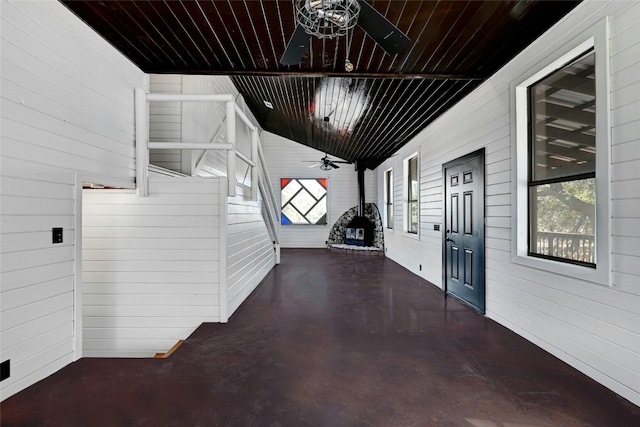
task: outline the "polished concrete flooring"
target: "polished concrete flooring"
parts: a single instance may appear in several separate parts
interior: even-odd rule
[[[0,404],[1,426],[426,426],[526,427],[559,426],[640,426],[640,409],[525,340],[452,299],[445,299],[440,290],[383,257],[346,254],[320,250],[282,250],[282,261],[226,324],[204,324],[168,359],[82,359]]]

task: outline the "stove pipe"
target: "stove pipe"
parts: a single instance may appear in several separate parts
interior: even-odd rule
[[[364,216],[365,199],[365,182],[364,173],[366,168],[364,164],[361,160],[357,160],[356,163],[359,197],[358,198],[358,210],[357,214],[360,218]]]

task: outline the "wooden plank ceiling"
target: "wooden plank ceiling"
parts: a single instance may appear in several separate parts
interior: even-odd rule
[[[215,74],[229,75],[264,129],[346,160],[363,162],[368,168],[374,168],[405,144],[422,129],[475,88],[576,6],[580,1],[511,0],[507,1],[450,0],[428,1],[406,0],[368,0],[370,4],[412,40],[399,54],[389,55],[358,26],[346,36],[335,39],[318,39],[313,37],[299,65],[281,65],[279,61],[296,26],[293,0],[201,0],[197,1],[143,0],[129,1],[61,0],[64,4],[144,71],[148,73]],[[355,65],[349,74],[344,67],[347,58]]]

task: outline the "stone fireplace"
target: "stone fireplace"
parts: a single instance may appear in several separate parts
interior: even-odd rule
[[[339,218],[331,229],[327,243],[330,248],[346,250],[365,250],[369,253],[381,253],[384,249],[384,235],[381,217],[376,205],[372,203],[365,203],[364,184],[364,167],[357,163],[358,181],[359,192],[358,205],[350,209]]]

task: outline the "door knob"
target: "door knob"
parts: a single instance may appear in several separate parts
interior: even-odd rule
[[[453,241],[453,240],[447,237],[446,239],[445,237],[445,241],[450,242],[456,243]]]

